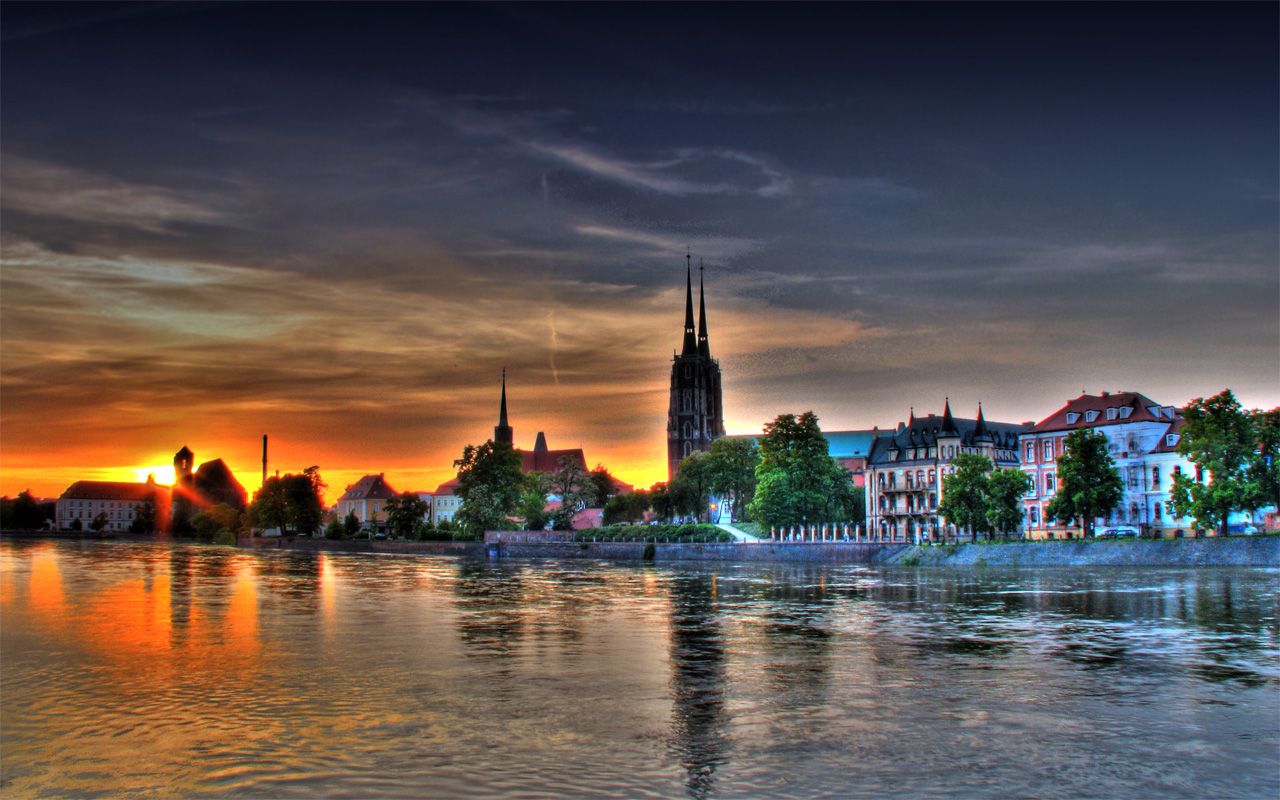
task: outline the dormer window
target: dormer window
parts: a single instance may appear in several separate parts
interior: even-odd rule
[[[1166,446],[1170,447],[1174,447],[1177,443],[1180,435],[1171,433],[1166,435]]]
[[[1113,420],[1117,419],[1118,415],[1118,408],[1108,408],[1106,411],[1108,420]]]
[[[1154,416],[1159,418],[1161,415],[1161,408],[1157,406],[1151,406],[1147,407],[1149,412]]]
[[[1096,420],[1098,416],[1099,412],[1095,410],[1090,410],[1086,412],[1085,417],[1086,422],[1092,422]]]
[[[1124,407],[1120,409],[1120,419],[1126,419],[1130,416],[1132,412],[1132,408],[1128,407]]]
[[[1077,412],[1068,412],[1066,415],[1066,424],[1073,424],[1079,419],[1081,415]]]

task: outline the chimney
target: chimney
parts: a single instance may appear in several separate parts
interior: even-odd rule
[[[267,448],[268,442],[268,437],[265,433],[263,437],[262,464],[262,481],[264,484],[267,479],[268,469],[268,452]]]

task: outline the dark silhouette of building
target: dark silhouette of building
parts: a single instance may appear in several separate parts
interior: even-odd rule
[[[223,503],[236,510],[243,510],[247,504],[247,492],[221,458],[206,462],[193,472],[194,453],[185,446],[174,456],[175,482],[173,488],[173,511],[175,522],[182,515],[188,515]]]
[[[507,403],[505,381],[505,367],[502,376],[502,387],[500,407],[499,423],[494,429],[493,441],[496,443],[502,443],[513,446],[513,428],[508,424]]]
[[[720,364],[710,355],[705,303],[705,291],[700,266],[700,295],[698,329],[694,327],[691,279],[691,262],[687,256],[687,278],[686,307],[682,351],[674,356],[671,377],[668,423],[668,478],[674,477],[681,459],[696,451],[709,452],[712,440],[725,435]]]

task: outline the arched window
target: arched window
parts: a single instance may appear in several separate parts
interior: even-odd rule
[[[689,439],[693,438],[695,434],[695,431],[692,423],[687,421],[684,424],[684,438]]]
[[[930,486],[934,485],[936,481],[936,471],[931,469],[928,473],[928,479]]]
[[[693,448],[692,443],[688,442],[684,442],[683,447],[683,457],[688,457],[692,452]]]

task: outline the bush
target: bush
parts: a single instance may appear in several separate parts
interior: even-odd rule
[[[230,529],[222,528],[213,536],[213,544],[220,545],[237,546],[237,541],[236,536]]]
[[[733,536],[709,524],[685,524],[680,525],[628,526],[610,526],[579,531],[574,535],[574,541],[582,542],[599,541],[603,542],[644,540],[650,542],[664,543],[677,542],[712,543],[733,541]]]
[[[452,540],[457,541],[472,542],[481,541],[483,538],[482,534],[468,532],[460,530],[456,530],[452,532]]]
[[[344,537],[345,533],[345,526],[339,520],[335,519],[330,521],[325,528],[324,535],[326,539],[340,539]]]

